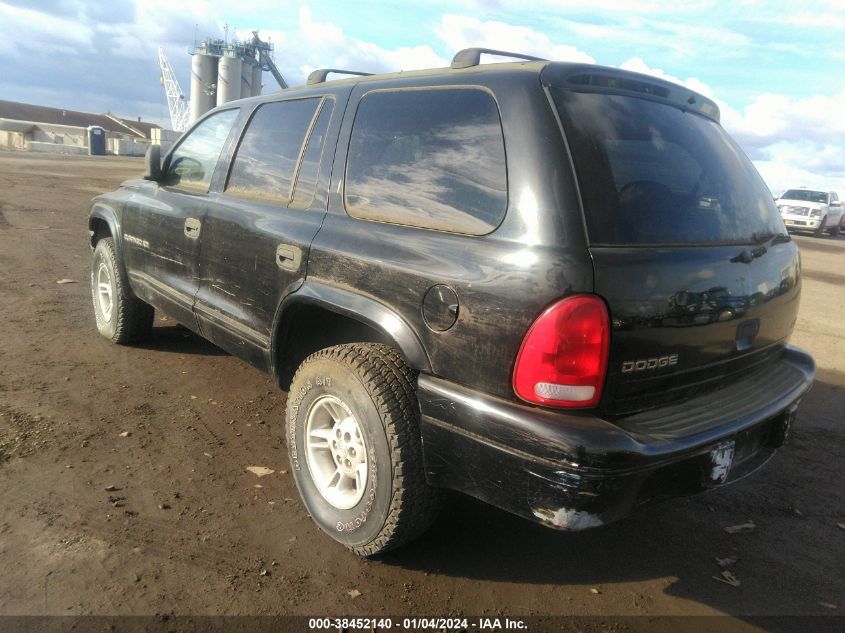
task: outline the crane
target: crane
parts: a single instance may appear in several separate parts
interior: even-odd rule
[[[188,104],[180,87],[177,79],[167,59],[162,47],[158,47],[159,63],[161,71],[161,82],[165,90],[172,126],[174,131],[183,132],[187,130],[190,119],[190,112]]]

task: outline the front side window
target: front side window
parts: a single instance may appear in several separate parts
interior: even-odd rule
[[[171,155],[165,178],[165,185],[203,192],[207,192],[224,144],[238,115],[238,109],[219,112],[210,116],[193,129],[177,147]]]
[[[643,245],[749,243],[764,235],[784,232],[785,228],[768,189],[749,160],[716,122],[701,115],[672,106],[641,98],[599,93],[582,93],[552,88],[570,148],[583,201],[590,242],[595,245]]]
[[[307,133],[321,99],[313,98],[270,103],[260,106],[255,113],[248,125],[235,155],[225,192],[236,196],[256,199],[286,206],[290,202],[295,172]]]
[[[503,134],[497,105],[489,93],[478,89],[452,88],[372,92],[363,98],[358,108],[352,130],[346,173],[344,200],[347,211],[353,217],[391,223],[482,236],[496,228],[504,216],[507,205],[507,178]]]

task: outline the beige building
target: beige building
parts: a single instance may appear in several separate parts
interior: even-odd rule
[[[123,119],[110,114],[93,114],[0,100],[0,149],[88,154],[88,128],[94,126],[102,128],[106,136],[106,151],[111,154],[128,155],[143,155],[153,136],[159,134],[159,126],[141,121]]]

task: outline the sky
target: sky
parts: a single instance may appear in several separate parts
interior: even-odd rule
[[[463,0],[419,2],[350,0],[252,0],[243,3],[214,0],[0,0],[0,99],[99,113],[106,112],[170,125],[158,64],[157,47],[162,46],[187,97],[189,91],[190,53],[196,37],[223,37],[227,25],[229,37],[249,38],[253,28],[275,45],[275,61],[290,85],[300,84],[314,67],[335,67],[374,72],[446,66],[458,49],[475,46],[522,52],[560,61],[582,61],[632,70],[679,82],[716,100],[722,111],[722,124],[750,157],[774,193],[799,185],[845,192],[845,0],[820,0],[813,2],[685,0]],[[264,93],[279,89],[268,72],[264,75]]]

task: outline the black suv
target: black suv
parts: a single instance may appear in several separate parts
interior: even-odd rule
[[[437,514],[440,489],[455,489],[552,528],[579,530],[614,521],[648,500],[710,488],[738,479],[764,463],[788,436],[799,400],[813,382],[814,362],[806,353],[787,345],[799,306],[800,257],[760,176],[720,126],[715,103],[688,89],[647,76],[592,65],[557,63],[498,52],[526,61],[479,65],[482,48],[458,52],[450,68],[326,81],[327,70],[315,71],[304,86],[222,105],[196,122],[162,161],[151,151],[147,176],[95,199],[90,217],[93,304],[99,331],[115,343],[128,343],[150,334],[155,308],[272,376],[287,393],[286,435],[293,475],[309,513],[323,530],[358,554],[371,555],[398,546],[422,532]]]

